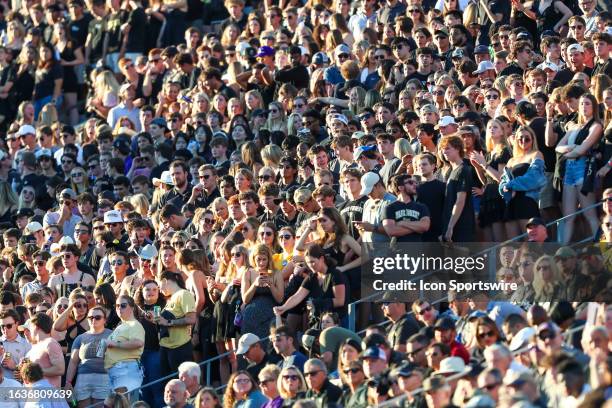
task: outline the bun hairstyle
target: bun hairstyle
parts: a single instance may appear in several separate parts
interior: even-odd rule
[[[312,244],[307,247],[304,255],[316,258],[324,257],[325,262],[328,267],[335,267],[337,264],[336,260],[329,257],[325,252],[322,246],[318,244]]]

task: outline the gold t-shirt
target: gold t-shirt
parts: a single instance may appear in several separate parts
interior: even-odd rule
[[[176,319],[183,318],[187,313],[196,312],[196,305],[195,296],[189,291],[184,289],[180,289],[172,295],[165,307],[163,311],[168,311],[172,313]],[[160,346],[172,349],[177,348],[191,341],[191,326],[185,324],[184,326],[168,327],[170,336],[160,339]]]
[[[137,349],[107,348],[104,357],[104,367],[108,369],[116,364],[120,362],[133,360],[136,361],[140,359],[144,349],[145,331],[141,323],[136,320],[129,321],[123,321],[111,334],[108,339],[117,342],[125,342],[133,340],[140,340],[143,342],[143,346]]]

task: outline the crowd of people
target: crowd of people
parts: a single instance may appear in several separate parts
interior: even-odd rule
[[[610,306],[612,255],[612,94],[612,18],[607,1],[587,0],[383,0],[264,0],[16,0],[0,2],[0,321],[0,387],[53,388],[73,391],[67,403],[83,408],[93,405],[108,407],[352,407],[600,407],[612,394],[612,310]],[[380,300],[348,306],[361,298],[363,267],[376,245],[398,248],[415,243],[500,243],[518,237],[517,241],[499,248],[498,279],[519,285],[506,293],[447,293],[442,302],[402,302],[390,292]],[[60,407],[64,402],[1,401],[0,407]],[[549,241],[560,245],[552,254],[541,250]],[[178,372],[175,379],[140,387]],[[207,371],[197,364],[215,357]]]

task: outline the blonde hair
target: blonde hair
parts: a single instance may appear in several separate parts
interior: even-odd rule
[[[415,153],[411,146],[409,141],[408,140],[404,138],[400,138],[395,141],[394,146],[394,156],[401,159],[403,157],[407,154],[409,154],[414,155]]]
[[[306,382],[300,370],[294,365],[289,366],[283,367],[278,378],[277,383],[277,388],[279,393],[282,398],[286,399],[291,398],[291,396],[288,391],[284,388],[282,379],[284,375],[288,374],[291,369],[298,377],[300,384],[297,393],[304,392],[306,391]]]
[[[555,282],[558,282],[560,278],[560,275],[553,257],[548,255],[544,255],[536,260],[533,266],[534,277],[533,282],[533,286],[536,294],[541,294],[546,297],[554,295]],[[551,274],[550,280],[544,282],[541,272],[538,271],[538,267],[544,262],[549,262]]]
[[[527,126],[521,126],[516,130],[512,148],[513,153],[513,157],[516,158],[526,155],[528,153],[538,150],[537,142],[535,134],[531,128]],[[530,136],[532,140],[531,150],[527,151],[523,151],[519,146],[518,141],[518,135],[523,132],[527,132]]]
[[[97,96],[102,98],[106,93],[113,93],[118,96],[120,86],[114,75],[112,71],[108,70],[104,70],[96,75],[95,84],[95,92]]]
[[[43,106],[39,114],[38,125],[39,127],[46,126],[52,127],[55,124],[59,122],[59,117],[57,109],[55,105],[51,103],[47,103],[47,104]]]
[[[485,139],[485,143],[487,152],[492,153],[497,151],[501,151],[505,147],[507,147],[506,139],[503,134],[504,128],[503,124],[497,119],[491,119],[487,124],[486,128]],[[496,123],[501,128],[502,132],[502,137],[500,143],[495,143],[492,138],[489,131],[489,124],[493,124],[491,123]]]
[[[129,197],[129,201],[133,206],[135,211],[142,215],[144,217],[148,217],[149,207],[149,201],[144,194],[139,193]]]
[[[264,165],[266,166],[277,167],[283,154],[282,148],[275,144],[267,144],[261,151],[261,157]]]

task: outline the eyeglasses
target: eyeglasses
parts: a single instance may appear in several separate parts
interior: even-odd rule
[[[304,373],[304,377],[309,377],[314,376],[321,372],[321,370],[314,370],[316,371],[306,372]]]
[[[258,234],[261,236],[273,236],[273,232],[271,231],[262,231]]]
[[[236,379],[235,382],[239,384],[243,384],[250,383],[250,379],[246,378],[242,378],[240,379]]]
[[[432,310],[432,307],[430,306],[425,307],[427,308],[422,309],[417,313],[421,316],[422,316],[426,313]]]
[[[117,308],[119,308],[124,309],[128,307],[128,303],[118,303],[114,306]]]
[[[283,375],[282,378],[283,380],[290,381],[297,381],[299,380],[299,376],[297,375]]]
[[[362,370],[358,368],[349,368],[351,369],[347,369],[343,370],[344,374],[347,375],[352,374],[356,374],[360,372]]]
[[[484,339],[486,337],[495,337],[495,333],[493,331],[489,331],[487,332],[479,333],[477,336],[478,339]]]
[[[5,329],[9,330],[13,328],[14,324],[8,323],[10,324],[3,325],[5,324],[0,324],[0,329],[4,330]]]
[[[484,97],[488,100],[495,100],[499,99],[499,95],[495,94],[489,94]]]

